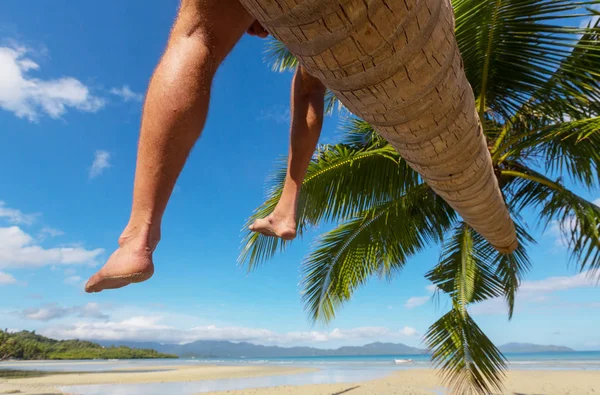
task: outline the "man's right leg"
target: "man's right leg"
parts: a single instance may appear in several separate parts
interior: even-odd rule
[[[104,267],[86,283],[86,292],[98,292],[104,289],[119,288],[134,282],[146,281],[154,272],[152,254],[160,239],[160,229],[162,217],[177,179],[193,146],[199,137],[204,125],[208,109],[212,81],[216,70],[254,20],[241,5],[238,0],[182,0],[178,16],[171,33],[167,48],[151,80],[144,107],[138,151],[132,211],[129,222],[119,240],[120,248],[114,252]]]

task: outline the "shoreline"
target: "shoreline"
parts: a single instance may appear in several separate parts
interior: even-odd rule
[[[18,393],[22,395],[67,395],[60,388],[75,386],[98,385],[119,385],[160,383],[173,385],[220,380],[238,379],[242,381],[259,382],[261,378],[319,373],[320,369],[267,366],[163,365],[165,366],[153,366],[151,371],[142,367],[123,372],[91,372],[68,374],[58,374],[39,377],[12,379],[0,379],[0,394]],[[213,392],[200,392],[204,395],[275,395],[283,393],[290,395],[329,395],[334,394],[363,395],[442,395],[446,393],[436,370],[430,369],[405,369],[391,372],[384,377],[368,380],[360,380],[331,384],[314,384],[306,383],[253,388],[223,390],[217,386]],[[505,382],[506,390],[496,395],[532,394],[559,395],[598,395],[600,387],[600,370],[514,370],[508,372]],[[279,380],[264,380],[274,382]],[[194,392],[185,392],[190,395]]]
[[[170,383],[226,379],[247,378],[269,376],[290,375],[314,372],[318,369],[268,366],[224,366],[202,365],[167,365],[165,366],[153,366],[150,371],[145,367],[127,369],[127,371],[112,372],[108,371],[65,374],[59,373],[38,377],[11,379],[0,379],[0,394],[15,393],[10,391],[20,391],[19,394],[37,394],[41,391],[46,395],[63,394],[58,387],[81,385],[110,384],[137,384]]]
[[[284,393],[288,395],[330,395],[334,394],[363,395],[442,395],[450,394],[442,384],[436,369],[412,369],[396,371],[383,378],[352,383],[301,385],[302,386],[285,386],[210,392],[204,392],[198,395],[275,395]],[[600,392],[600,371],[568,370],[517,370],[508,372],[504,382],[505,390],[499,393],[494,392],[494,395],[596,395]]]

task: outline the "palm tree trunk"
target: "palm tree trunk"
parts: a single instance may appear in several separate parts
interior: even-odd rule
[[[284,43],[306,69],[331,89],[348,109],[371,124],[427,182],[441,196],[477,231],[502,253],[511,253],[518,245],[515,228],[500,191],[478,115],[475,110],[474,95],[465,75],[461,58],[454,35],[454,17],[450,0],[239,0],[271,34]]]

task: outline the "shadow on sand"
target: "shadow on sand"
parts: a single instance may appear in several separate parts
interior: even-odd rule
[[[334,395],[339,395],[347,393],[358,388],[360,388],[360,386],[356,386],[337,392],[331,394]]]

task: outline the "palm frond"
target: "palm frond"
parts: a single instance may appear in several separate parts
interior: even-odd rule
[[[524,133],[516,135],[513,139],[507,141],[506,150],[502,155],[502,159],[513,160],[521,159],[523,161],[525,157],[544,158],[544,166],[546,171],[551,174],[565,175],[572,181],[589,188],[600,185],[600,117],[586,119],[567,122],[559,122]]]
[[[299,64],[297,59],[287,48],[281,41],[273,38],[269,38],[266,45],[264,53],[265,61],[270,65],[272,70],[276,72],[294,71]]]
[[[501,254],[488,242],[478,234],[474,234],[474,250],[481,261],[486,263],[490,267],[497,282],[501,284],[503,289],[502,295],[507,303],[509,320],[513,317],[516,295],[522,280],[531,267],[531,262],[527,253],[529,245],[534,244],[535,240],[526,230],[523,226],[517,223],[516,225],[517,237],[519,244],[518,248],[511,254]]]
[[[452,299],[452,310],[431,326],[425,336],[425,342],[431,351],[434,365],[442,370],[442,376],[455,394],[465,394],[470,393],[487,394],[494,390],[501,390],[501,381],[504,374],[505,361],[502,355],[471,318],[468,312],[468,304],[500,296],[505,292],[505,286],[492,265],[494,255],[486,245],[488,243],[465,223],[457,224],[443,247],[443,251],[438,265],[425,276]],[[510,277],[508,281],[514,281],[514,277]],[[518,288],[518,282],[513,287]]]
[[[306,228],[319,223],[335,220],[341,221],[367,209],[400,196],[408,189],[420,183],[419,176],[402,160],[391,146],[362,148],[346,145],[322,146],[309,166],[299,198],[297,211],[298,235],[301,236]],[[239,262],[248,262],[250,269],[266,261],[288,244],[277,239],[246,231],[243,242],[244,246],[239,258]],[[281,195],[287,167],[284,161],[271,178],[272,187],[266,200],[253,214],[244,225],[245,230],[256,218],[263,218],[273,211]]]
[[[501,177],[509,178],[511,183],[509,192],[511,196],[510,201],[512,206],[519,210],[527,207],[531,207],[537,210],[542,224],[546,227],[553,225],[558,227],[568,247],[572,261],[576,263],[581,271],[590,269],[599,275],[600,263],[600,207],[579,196],[563,186],[559,181],[552,180],[540,173],[519,163],[511,163],[512,169],[501,171]]]
[[[439,262],[436,267],[426,274],[426,277],[445,293],[458,300],[461,306],[466,306],[473,302],[478,302],[503,295],[504,287],[499,278],[496,277],[492,267],[484,254],[489,253],[487,250],[481,251],[476,248],[487,242],[465,223],[462,222],[455,227],[452,234],[444,244],[443,251]]]
[[[368,148],[366,147],[380,148],[389,145],[389,144],[369,123],[361,119],[353,117],[346,121],[343,127],[345,133],[343,143],[360,148]]]
[[[448,383],[453,393],[458,395],[477,394],[485,395],[503,391],[501,382],[505,375],[506,363],[505,358],[469,315],[469,314],[454,302],[453,309],[433,324],[424,336],[426,345],[431,352],[434,366],[441,369],[441,375],[444,381]]]
[[[464,61],[467,77],[473,88],[480,113],[497,114],[507,120],[539,90],[545,87],[555,71],[563,66],[575,79],[582,75],[598,75],[597,59],[591,64],[587,62],[562,62],[569,57],[574,49],[595,46],[593,35],[598,33],[598,28],[577,27],[578,18],[594,16],[594,11],[589,9],[600,2],[596,0],[499,0],[491,1],[469,0],[455,0],[453,4],[456,16],[456,36]],[[578,95],[581,91],[572,86],[563,85],[561,91],[563,95]],[[593,56],[587,59],[594,59],[598,52],[596,48]]]
[[[334,317],[336,309],[351,297],[356,288],[364,284],[374,273],[387,278],[401,269],[408,258],[424,248],[440,241],[444,233],[451,225],[455,219],[456,213],[424,184],[407,191],[405,195],[374,207],[345,222],[319,238],[312,252],[303,262],[303,300],[310,317],[315,321],[328,322]]]

